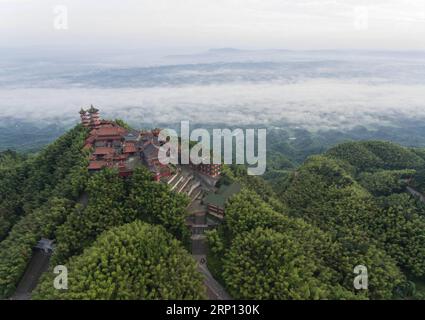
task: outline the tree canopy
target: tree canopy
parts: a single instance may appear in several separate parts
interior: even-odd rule
[[[135,300],[146,299],[150,300],[161,299],[203,299],[205,295],[201,274],[197,271],[195,261],[176,239],[162,227],[149,225],[140,221],[135,222],[111,229],[98,237],[96,241],[81,254],[70,259],[67,265],[68,271],[68,290],[58,290],[53,287],[53,280],[54,274],[47,274],[33,295],[33,299],[106,299],[119,300],[126,299]]]

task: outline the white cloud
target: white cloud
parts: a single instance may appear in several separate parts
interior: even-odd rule
[[[328,128],[350,128],[357,125],[371,125],[382,122],[382,115],[395,119],[401,116],[425,118],[425,85],[380,84],[370,85],[353,81],[347,81],[323,79],[317,79],[293,84],[270,83],[266,84],[235,84],[165,88],[115,89],[40,89],[36,88],[0,90],[0,98],[1,104],[0,117],[15,117],[20,116],[24,119],[45,119],[77,120],[79,108],[91,104],[99,106],[106,116],[123,118],[133,121],[162,123],[189,120],[205,123],[224,122],[231,124],[265,124],[282,119],[309,129]]]

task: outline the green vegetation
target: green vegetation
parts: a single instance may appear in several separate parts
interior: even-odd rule
[[[15,224],[7,238],[0,243],[0,297],[7,297],[13,293],[17,283],[23,274],[27,264],[32,254],[32,249],[41,238],[51,238],[54,234],[56,227],[65,221],[66,215],[72,210],[72,204],[68,199],[52,198],[46,204],[22,218],[19,222]]]
[[[66,263],[70,259],[83,253],[84,249],[89,248],[101,234],[114,227],[140,220],[153,224],[161,225],[186,246],[190,234],[185,224],[186,210],[188,199],[184,196],[171,192],[167,185],[154,182],[149,172],[143,168],[137,169],[132,177],[125,180],[119,177],[115,170],[104,170],[97,174],[89,175],[87,169],[87,153],[82,150],[87,133],[81,126],[77,127],[37,154],[0,170],[1,187],[0,203],[0,297],[4,298],[11,295],[23,274],[31,256],[34,245],[42,238],[54,239],[56,243],[55,253],[52,258],[52,263]],[[8,154],[1,159],[9,159],[12,154]]]
[[[400,267],[405,268],[417,275],[423,275],[425,256],[423,250],[425,246],[425,229],[420,227],[425,223],[425,213],[422,206],[416,204],[415,200],[406,194],[390,194],[390,192],[403,192],[404,190],[398,182],[402,175],[414,173],[410,171],[395,171],[391,173],[387,171],[378,171],[372,175],[363,173],[358,176],[365,182],[365,177],[374,182],[366,184],[373,193],[383,197],[375,198],[365,189],[339,165],[338,161],[324,157],[312,157],[299,169],[294,177],[291,185],[284,194],[286,201],[289,205],[291,214],[300,217],[324,230],[331,232],[336,238],[347,237],[354,239],[357,243],[374,244],[387,252],[391,257],[397,261]],[[409,261],[402,257],[406,255],[412,257]],[[381,178],[377,189],[376,178]]]
[[[389,170],[415,169],[425,166],[425,161],[413,151],[409,149],[390,142],[376,141],[366,141],[364,142],[353,142],[341,144],[327,151],[326,155],[327,155],[333,158],[344,160],[356,168],[359,172],[368,171],[374,171],[378,169]]]
[[[405,190],[409,186],[425,192],[425,149],[403,147],[393,143],[378,141],[345,142],[327,150],[331,142],[324,142],[325,132],[313,137],[298,129],[290,133],[277,130],[271,133],[268,170],[264,177],[247,176],[245,166],[224,166],[221,185],[242,185],[242,190],[225,202],[225,218],[218,228],[208,232],[209,253],[208,264],[211,272],[226,288],[234,299],[424,299],[425,292],[425,204]],[[191,235],[185,223],[189,201],[187,197],[170,191],[168,185],[154,182],[150,173],[144,168],[138,168],[130,178],[119,178],[117,171],[107,169],[92,175],[87,173],[87,154],[82,149],[88,131],[78,126],[37,154],[24,156],[11,151],[0,153],[0,298],[6,298],[12,294],[24,272],[34,246],[40,238],[55,239],[56,246],[51,265],[66,264],[69,270],[69,290],[61,292],[52,288],[52,272],[45,274],[33,297],[39,299],[199,299],[205,296],[200,275],[196,270],[195,263],[186,250]],[[353,288],[354,268],[364,264],[369,270],[369,290],[357,290]]]
[[[153,224],[159,224],[163,226],[178,239],[186,243],[188,239],[188,230],[184,223],[186,215],[185,209],[188,203],[187,199],[181,195],[169,191],[168,186],[154,182],[149,172],[143,168],[138,168],[130,179],[126,181],[119,177],[117,171],[106,169],[99,173],[92,176],[88,182],[86,190],[88,197],[87,207],[77,209],[71,212],[64,223],[57,228],[56,237],[58,243],[52,261],[57,264],[66,262],[70,257],[81,254],[85,248],[89,247],[101,233],[113,227],[125,224],[138,219]]]
[[[87,163],[86,156],[82,149],[87,132],[82,127],[78,126],[49,146],[38,154],[7,169],[0,171],[1,188],[0,199],[0,243],[0,297],[5,297],[11,294],[24,271],[31,254],[32,248],[40,238],[52,236],[55,230],[65,219],[68,212],[72,210],[81,190],[85,187],[85,182],[88,176],[86,168]]]
[[[421,277],[425,276],[425,208],[424,204],[419,202],[406,194],[393,194],[393,195],[379,199],[380,208],[382,208],[371,222],[370,230],[383,245],[389,254],[397,260],[399,264],[403,269],[407,269],[409,273],[417,277]]]
[[[359,182],[361,185],[375,196],[388,196],[394,193],[399,193],[404,191],[408,183],[409,178],[415,175],[416,171],[407,169],[405,170],[381,170],[373,173],[365,172],[359,175]]]
[[[417,180],[417,172],[422,172],[425,165],[420,149],[410,149],[387,142],[370,141],[345,143],[331,149],[323,156],[311,156],[297,169],[273,182],[275,191],[259,187],[264,181],[258,177],[249,177],[243,174],[243,168],[233,166],[224,170],[226,179],[241,181],[247,189],[227,203],[225,223],[217,230],[209,233],[211,270],[223,283],[234,297],[248,299],[258,297],[266,299],[359,299],[421,298],[423,294],[418,284],[423,281],[425,266],[425,217],[424,204],[406,192],[406,185]],[[354,290],[353,285],[353,268],[360,264],[367,266],[369,271],[369,290],[365,292]],[[414,283],[408,279],[415,279]]]
[[[51,285],[55,274],[51,273],[47,274],[34,294],[33,299],[111,299],[115,300],[130,299],[199,299],[204,298],[204,290],[201,275],[197,272],[195,262],[182,246],[180,242],[175,239],[161,227],[150,225],[138,221],[119,227],[113,228],[99,236],[97,240],[80,255],[72,258],[67,264],[69,271],[68,290],[57,290]]]
[[[383,160],[381,159],[364,145],[364,143],[353,142],[349,142],[337,146],[329,150],[326,154],[331,157],[338,159],[342,159],[346,161],[350,164],[362,171],[371,171],[375,170],[384,166]]]
[[[74,255],[79,254],[96,239],[98,235],[110,227],[122,224],[126,222],[126,214],[121,205],[124,198],[124,182],[114,170],[104,170],[99,174],[93,175],[88,181],[86,190],[89,200],[86,208],[80,207],[69,213],[64,223],[58,227],[56,232],[57,246],[54,258],[54,263],[59,263]]]
[[[138,218],[152,224],[159,224],[163,226],[178,239],[187,244],[190,236],[189,231],[185,224],[187,215],[186,208],[189,203],[187,195],[170,192],[168,185],[164,184],[159,184],[152,181],[151,175],[144,167],[136,169],[129,183],[129,191],[126,200],[126,206],[129,216],[133,219]]]
[[[0,152],[0,170],[5,169],[9,169],[17,166],[23,161],[26,159],[26,156],[11,150],[5,150],[7,151]]]
[[[118,125],[126,129],[126,130],[130,130],[132,129],[126,122],[121,119],[115,119],[114,122]]]
[[[86,155],[81,151],[86,134],[85,130],[81,127],[77,127],[35,156],[31,157],[25,161],[22,160],[13,165],[0,171],[0,240],[5,238],[13,225],[21,218],[39,207],[51,197],[56,196],[60,197],[64,196],[75,200],[78,195],[80,189],[84,187],[84,180],[87,175],[87,171],[82,170],[86,164]]]
[[[389,257],[372,246],[365,248],[360,248],[348,240],[336,242],[331,235],[303,221],[275,211],[257,196],[253,196],[250,191],[246,190],[239,195],[231,199],[226,210],[226,220],[220,229],[209,233],[209,241],[213,258],[221,261],[222,269],[212,271],[221,276],[233,297],[249,299],[262,292],[261,298],[286,299],[342,299],[365,298],[362,294],[356,296],[352,286],[352,268],[362,262],[376,270],[375,277],[370,279],[371,288],[369,298],[391,298],[393,288],[403,280],[403,276]],[[268,275],[267,287],[263,287],[264,275]],[[270,250],[281,253],[275,255],[266,253]],[[348,247],[351,254],[345,254]],[[260,237],[259,232],[268,236]],[[296,279],[302,281],[297,284]]]

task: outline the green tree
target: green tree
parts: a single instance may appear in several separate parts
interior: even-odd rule
[[[14,225],[10,233],[6,239],[0,243],[0,297],[5,298],[12,294],[24,272],[27,264],[31,257],[33,248],[41,238],[48,238],[52,239],[58,225],[62,224],[67,216],[73,209],[73,203],[67,199],[55,198],[51,198],[46,204],[22,218],[18,223]]]
[[[189,238],[189,231],[185,223],[187,215],[186,207],[188,206],[189,200],[187,196],[170,191],[168,185],[152,181],[152,175],[144,168],[137,168],[132,175],[129,185],[129,193],[125,204],[129,214],[132,219],[140,219],[152,224],[159,224],[165,227],[172,234],[182,241],[187,242]]]
[[[133,220],[128,216],[123,204],[126,194],[124,180],[120,178],[116,170],[106,169],[101,172],[93,175],[88,182],[86,190],[88,197],[88,204],[86,208],[82,206],[78,207],[68,215],[66,221],[58,227],[56,234],[57,246],[53,261],[57,263],[63,262],[70,257],[81,253],[85,247],[89,246],[96,238],[102,232],[114,226],[123,224]]]
[[[195,262],[179,242],[172,237],[163,227],[150,225],[139,221],[111,229],[100,236],[82,255],[71,258],[67,266],[69,271],[68,290],[55,290],[52,284],[53,274],[46,275],[33,295],[33,299],[99,299],[103,300],[140,299],[146,300],[163,299],[203,299],[205,295],[201,273],[197,271]]]

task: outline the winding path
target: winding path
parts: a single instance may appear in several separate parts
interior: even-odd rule
[[[202,273],[204,277],[204,284],[207,290],[207,295],[209,300],[232,300],[231,296],[230,296],[219,282],[215,280],[208,268],[207,254],[208,248],[206,241],[206,236],[204,235],[204,231],[207,226],[206,217],[207,216],[206,209],[199,201],[195,201],[188,207],[188,211],[194,218],[192,226],[192,254],[194,258],[198,263],[198,271]]]

